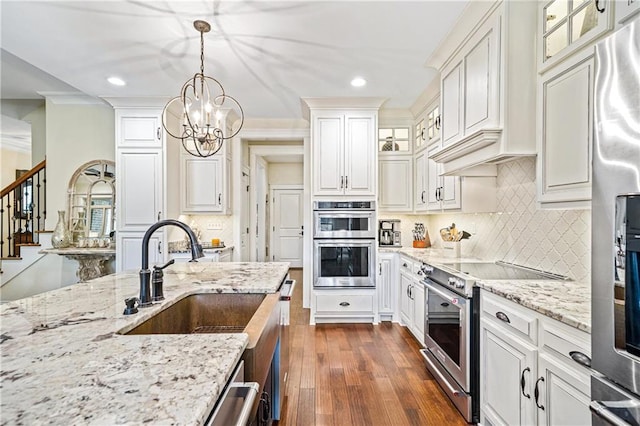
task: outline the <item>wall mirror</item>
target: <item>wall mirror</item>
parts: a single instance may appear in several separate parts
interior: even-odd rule
[[[71,232],[74,245],[82,246],[85,239],[97,239],[109,237],[110,233],[115,229],[115,162],[107,160],[94,160],[80,166],[73,175],[69,183],[68,192],[68,225]]]

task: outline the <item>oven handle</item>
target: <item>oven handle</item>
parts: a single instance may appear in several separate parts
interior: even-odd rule
[[[441,380],[449,390],[452,395],[457,396],[462,396],[462,393],[453,387],[439,370],[432,362],[425,353],[428,349],[421,349],[419,351],[424,359],[431,367],[430,372],[434,372],[438,375]]]
[[[447,290],[446,292],[434,286],[438,285],[429,279],[425,279],[421,282],[423,282],[426,287],[433,292],[437,294],[452,304],[459,306],[461,306],[460,299],[464,299],[464,297],[457,295],[452,296]]]

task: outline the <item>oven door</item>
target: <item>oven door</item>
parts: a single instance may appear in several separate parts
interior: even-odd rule
[[[314,287],[342,287],[346,288],[361,287],[375,287],[374,274],[374,264],[375,240],[362,240],[334,239],[332,240],[314,240]]]
[[[314,238],[375,238],[376,231],[373,223],[374,215],[374,211],[314,211]]]
[[[452,292],[429,279],[425,279],[426,295],[425,320],[425,346],[443,366],[446,370],[466,392],[470,392],[470,375],[468,369],[470,362],[470,342],[469,323],[471,304],[469,300]]]

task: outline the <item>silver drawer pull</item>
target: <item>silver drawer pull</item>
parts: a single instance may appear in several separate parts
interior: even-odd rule
[[[446,302],[442,302],[441,305],[442,307],[446,307],[445,308],[450,306],[450,304]]]
[[[581,352],[577,351],[572,351],[568,354],[575,362],[588,368],[591,368],[591,358],[585,354]]]
[[[347,307],[350,306],[350,303],[346,302],[341,302],[339,305],[343,307]]]
[[[500,320],[507,323],[510,323],[510,319],[509,318],[504,312],[499,311],[495,313],[495,316]]]

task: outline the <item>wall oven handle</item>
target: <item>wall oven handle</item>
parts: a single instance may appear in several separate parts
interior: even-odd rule
[[[495,316],[500,320],[507,323],[510,323],[510,319],[509,318],[504,312],[500,311],[499,311],[495,313]]]
[[[525,384],[526,386],[525,374],[526,372],[530,372],[530,368],[528,367],[526,367],[522,372],[520,382],[521,391],[523,396],[529,399],[531,398],[530,394],[525,393]]]
[[[545,409],[544,405],[539,404],[538,399],[539,401],[539,383],[542,382],[544,383],[544,377],[541,377],[536,380],[534,391],[535,403],[538,408],[543,410]]]

